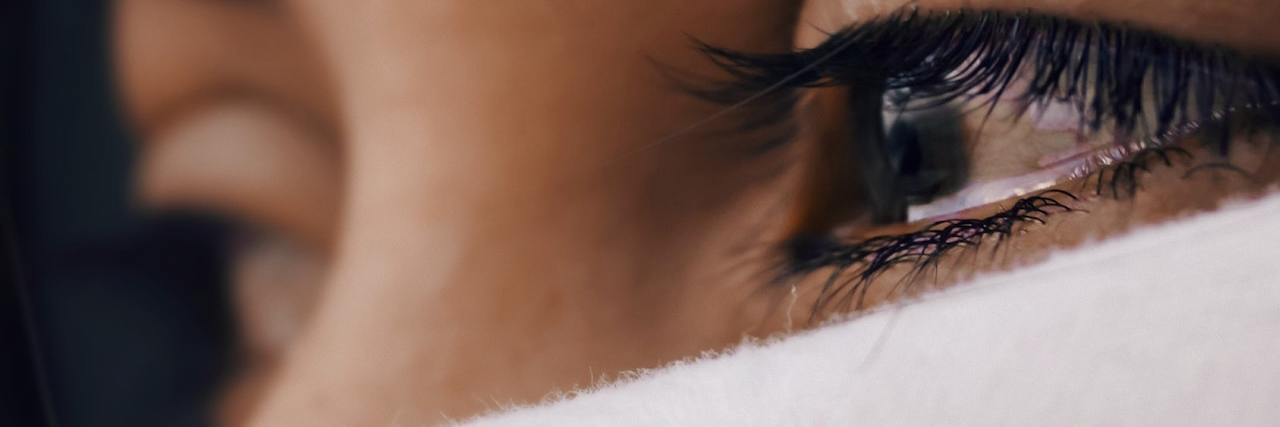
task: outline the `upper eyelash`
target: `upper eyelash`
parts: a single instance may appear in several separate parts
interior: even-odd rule
[[[1181,123],[1224,122],[1238,109],[1275,111],[1280,98],[1280,70],[1268,62],[1238,55],[1228,49],[1175,40],[1154,32],[1106,23],[1084,23],[1056,16],[995,11],[950,11],[921,13],[914,9],[906,10],[831,34],[828,40],[815,48],[780,54],[752,54],[700,43],[699,48],[731,76],[729,81],[700,89],[695,94],[720,102],[756,96],[763,91],[828,86],[852,86],[857,90],[902,91],[919,109],[959,100],[979,100],[992,108],[998,100],[1011,98],[1021,103],[1020,113],[1035,103],[1068,102],[1076,106],[1083,130],[1097,131],[1109,124],[1125,135],[1141,129],[1159,139]],[[1011,83],[1021,77],[1029,82],[1021,94],[1010,94]],[[1154,124],[1144,120],[1148,113],[1154,115]]]

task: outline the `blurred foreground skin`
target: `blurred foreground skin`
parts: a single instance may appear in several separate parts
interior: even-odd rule
[[[242,375],[229,386],[222,416],[228,425],[410,425],[463,417],[506,402],[526,402],[623,370],[649,367],[803,324],[812,295],[758,291],[769,285],[770,247],[788,234],[791,206],[807,156],[822,137],[802,138],[763,157],[746,148],[751,136],[681,131],[720,109],[678,91],[661,67],[706,76],[720,75],[691,46],[689,37],[745,51],[784,51],[792,46],[801,2],[780,0],[524,1],[297,0],[280,2],[167,0],[119,0],[116,19],[117,71],[141,143],[138,188],[143,204],[156,208],[193,207],[221,212],[248,230],[235,264],[235,289],[246,356]],[[1090,206],[1093,216],[1065,216],[1052,232],[1020,237],[1013,266],[1044,251],[1180,212],[1190,206],[1211,207],[1223,193],[1217,183],[1201,182],[1198,191],[1155,190],[1133,205]],[[850,23],[856,0],[812,1],[806,20],[834,29]],[[1059,1],[1056,13],[1127,19],[1122,2]],[[1152,18],[1154,26],[1178,33],[1180,15],[1170,12]],[[1163,12],[1204,2],[1167,1]],[[800,113],[819,113],[830,103],[816,102]],[[1237,27],[1262,28],[1240,15]],[[1193,34],[1214,34],[1207,25]]]
[[[394,420],[409,423],[467,416],[499,402],[536,400],[554,389],[590,384],[592,376],[650,366],[736,342],[763,317],[733,263],[758,234],[786,176],[772,173],[779,161],[734,155],[729,142],[679,142],[641,149],[716,109],[676,91],[653,61],[714,75],[690,47],[688,35],[753,50],[780,50],[789,46],[796,11],[793,2],[770,0],[620,2],[304,1],[280,3],[122,0],[116,13],[120,80],[142,140],[141,196],[151,207],[194,206],[221,211],[284,236],[319,261],[324,278],[309,321],[281,326],[302,330],[288,346],[271,346],[271,331],[256,332],[275,304],[298,305],[308,290],[243,309],[245,335],[262,342],[271,374],[235,384],[225,422],[264,425],[378,425]],[[246,271],[255,272],[253,257],[271,250],[249,250]],[[241,282],[239,295],[257,295],[253,288]]]

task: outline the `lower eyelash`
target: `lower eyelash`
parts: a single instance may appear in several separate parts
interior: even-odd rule
[[[829,268],[833,270],[826,281],[812,310],[812,316],[816,318],[832,309],[859,309],[864,307],[867,293],[872,282],[894,267],[905,264],[912,265],[907,275],[895,285],[894,292],[907,290],[931,269],[935,272],[944,256],[960,252],[973,252],[994,239],[996,251],[1026,223],[1044,224],[1050,215],[1085,211],[1067,205],[1063,200],[1080,201],[1074,194],[1061,190],[1051,190],[1016,201],[1011,208],[982,219],[956,219],[936,222],[919,231],[902,235],[884,236],[844,243],[827,238],[797,238],[788,244],[791,262],[785,273],[786,278],[796,278]]]
[[[831,270],[811,310],[811,321],[827,314],[865,308],[868,290],[876,280],[895,267],[909,265],[907,272],[894,286],[890,294],[907,293],[931,272],[936,274],[942,260],[951,255],[966,253],[974,254],[989,245],[993,255],[1027,224],[1045,225],[1050,216],[1071,213],[1089,213],[1073,205],[1086,201],[1072,192],[1054,189],[1018,200],[1009,209],[981,219],[953,219],[935,222],[916,232],[840,242],[832,237],[796,237],[784,245],[788,261],[780,281],[795,280],[823,270]],[[1104,166],[1078,179],[1081,190],[1096,197],[1117,200],[1135,197],[1142,186],[1142,174],[1154,172],[1154,167],[1186,167],[1185,180],[1202,171],[1221,170],[1242,174],[1251,181],[1256,179],[1249,173],[1225,160],[1196,164],[1192,151],[1176,146],[1147,147],[1120,161]]]

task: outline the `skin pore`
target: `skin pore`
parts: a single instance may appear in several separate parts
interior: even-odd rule
[[[648,367],[801,326],[823,277],[796,282],[797,297],[770,286],[773,246],[794,231],[798,193],[812,193],[806,167],[831,143],[819,129],[838,127],[839,91],[813,92],[797,113],[801,131],[795,142],[761,155],[745,148],[763,136],[730,132],[736,113],[689,131],[689,127],[724,108],[689,96],[672,84],[670,70],[718,78],[724,74],[692,48],[690,38],[749,52],[780,52],[822,42],[821,30],[833,30],[903,6],[903,2],[844,0],[749,0],[620,2],[286,1],[119,0],[116,17],[118,78],[140,141],[139,193],[143,204],[154,209],[193,208],[215,211],[246,225],[247,248],[237,254],[235,291],[247,354],[241,379],[230,384],[223,421],[261,425],[357,425],[440,421],[441,414],[461,418],[505,402],[532,402],[554,390],[589,385],[594,376]],[[971,273],[1023,265],[1056,249],[1214,206],[1226,195],[1250,192],[1250,183],[1222,174],[1181,180],[1185,170],[1155,169],[1142,193],[1131,199],[1089,201],[1089,215],[1063,215],[1011,241],[1017,257],[978,261],[943,284]],[[1263,1],[936,1],[916,2],[921,8],[1026,8],[1078,18],[1140,23],[1178,37],[1224,43],[1255,53],[1275,52],[1280,9]],[[1267,149],[1236,154],[1274,164]]]

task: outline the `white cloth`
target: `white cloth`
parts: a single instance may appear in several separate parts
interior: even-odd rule
[[[989,277],[889,309],[766,344],[747,343],[732,352],[681,363],[541,405],[488,416],[475,421],[475,426],[591,426],[987,425],[1280,425],[1280,226],[1280,197],[1272,197],[1175,223],[1154,227],[1057,256],[1038,266]]]

